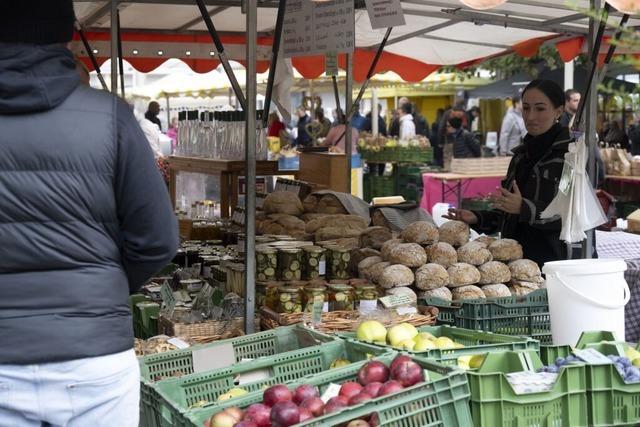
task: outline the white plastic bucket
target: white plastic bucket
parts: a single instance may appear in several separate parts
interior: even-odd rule
[[[625,325],[624,308],[630,297],[629,287],[624,278],[625,261],[610,259],[582,259],[550,262],[544,265],[542,271],[546,276],[546,284],[548,293],[553,345],[575,345],[583,331],[612,331],[618,340],[625,340]]]

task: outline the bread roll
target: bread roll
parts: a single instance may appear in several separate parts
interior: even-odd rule
[[[380,252],[383,259],[388,260],[390,256],[391,249],[396,245],[398,244],[402,244],[404,241],[401,239],[391,239],[384,243],[380,249]]]
[[[541,272],[538,264],[533,261],[526,259],[520,259],[509,263],[509,267],[513,279],[527,281],[537,281],[541,276]]]
[[[446,287],[442,287],[436,289],[420,292],[419,297],[420,299],[435,298],[444,299],[442,300],[451,301],[452,299],[452,293],[450,289]]]
[[[368,279],[365,275],[365,270],[377,263],[383,262],[382,258],[378,256],[374,256],[372,257],[368,257],[361,261],[358,265],[358,275],[359,277],[364,279]]]
[[[411,298],[413,303],[417,305],[417,295],[411,288],[407,287],[398,287],[394,288],[388,289],[385,291],[386,295],[407,295]]]
[[[496,238],[484,235],[482,236],[480,236],[476,239],[473,241],[475,242],[483,244],[484,246],[488,248],[488,246],[496,240]]]
[[[415,277],[416,287],[423,290],[431,290],[446,286],[449,281],[449,276],[446,269],[441,265],[433,263],[429,263],[419,268],[415,273]]]
[[[507,262],[523,258],[523,252],[522,247],[516,240],[510,239],[500,239],[493,242],[488,248],[492,255],[494,260],[499,261]]]
[[[511,273],[509,267],[505,264],[501,262],[496,261],[492,261],[478,267],[481,277],[479,283],[485,285],[500,283],[508,283],[511,279]]]
[[[385,227],[390,229],[393,227],[392,226],[381,211],[380,210],[376,210],[372,213],[371,217],[371,221],[373,226],[380,226]]]
[[[509,287],[510,293],[511,291],[512,296],[521,297],[525,296],[534,291],[533,290],[527,287],[519,286],[514,286],[510,285]]]
[[[485,299],[486,297],[482,290],[478,287],[473,285],[469,285],[465,286],[457,287],[452,289],[452,300],[477,299]]]
[[[449,267],[447,271],[449,275],[449,282],[448,287],[453,288],[476,284],[479,282],[481,277],[480,273],[476,267],[469,264],[461,263],[457,263]]]
[[[317,213],[336,214],[347,214],[348,212],[338,198],[331,194],[327,194],[322,196],[318,202],[317,207]]]
[[[458,262],[457,253],[455,249],[450,244],[443,242],[439,242],[424,249],[427,255],[428,262],[435,263],[447,268],[454,264]]]
[[[380,256],[380,252],[376,250],[369,248],[361,248],[363,249],[357,248],[359,249],[354,249],[349,252],[351,257],[349,263],[349,269],[352,273],[352,275],[356,276],[359,274],[358,269],[358,264],[366,258],[374,256]]]
[[[444,223],[439,229],[439,241],[448,243],[456,248],[465,244],[469,241],[469,236],[470,232],[469,227],[465,222],[453,220]]]
[[[316,213],[317,211],[317,207],[319,199],[316,195],[311,194],[304,199],[303,204],[304,212],[309,213]]]
[[[345,238],[357,238],[359,243],[359,237],[361,233],[360,229],[348,227],[324,227],[315,232],[315,238],[316,242],[319,242],[329,240]]]
[[[263,209],[267,214],[278,213],[288,214],[294,216],[301,216],[304,210],[302,202],[296,194],[288,191],[279,191],[268,194],[263,203]]]
[[[393,287],[410,286],[414,281],[414,274],[411,269],[403,265],[395,264],[385,268],[382,274],[379,278],[379,285],[386,289],[393,288]]]
[[[322,228],[331,227],[345,227],[356,230],[360,232],[368,227],[368,220],[358,215],[324,215],[324,216],[308,222],[305,228],[308,233],[315,233]]]
[[[411,224],[402,232],[401,236],[407,243],[415,243],[423,245],[429,245],[437,242],[439,234],[438,229],[434,224],[426,221],[418,221]]]
[[[539,289],[540,285],[540,284],[536,282],[517,280],[518,279],[513,279],[509,282],[509,286],[516,287],[526,288],[531,290],[532,291]]]
[[[404,244],[399,244],[393,247],[390,252],[389,261],[393,263],[400,264],[410,267],[420,267],[427,263],[427,256],[424,249],[420,245],[413,243],[408,243]]]
[[[364,278],[375,284],[378,284],[381,276],[384,271],[387,267],[391,265],[391,263],[384,261],[375,264],[365,269],[364,270]]]
[[[481,289],[487,298],[504,297],[510,297],[511,293],[508,287],[505,284],[500,283],[496,284],[491,284],[482,286]]]
[[[360,247],[370,247],[379,250],[385,242],[392,239],[392,234],[390,230],[384,227],[370,227],[362,231],[360,235]]]
[[[492,260],[492,256],[489,250],[485,248],[482,243],[474,242],[469,242],[462,246],[457,250],[458,261],[476,266],[484,264]]]

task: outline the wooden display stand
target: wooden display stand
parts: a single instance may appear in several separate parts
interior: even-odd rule
[[[311,183],[317,184],[318,188],[324,187],[324,189],[347,193],[351,193],[347,180],[347,156],[344,154],[335,154],[324,152],[309,152],[307,153],[300,153],[300,165],[298,175],[298,179]]]
[[[220,176],[220,193],[221,215],[224,219],[230,216],[230,207],[238,205],[238,178],[245,175],[245,161],[210,159],[172,156],[168,158],[169,168],[169,188],[171,200],[174,207],[176,203],[176,177],[178,171],[215,175]],[[292,171],[281,171],[279,170],[277,161],[256,161],[256,176],[292,175]]]

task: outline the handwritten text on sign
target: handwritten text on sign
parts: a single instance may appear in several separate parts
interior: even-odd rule
[[[369,18],[373,29],[406,25],[400,0],[366,0],[366,4]]]
[[[283,35],[283,48],[285,57],[316,55],[328,52],[353,52],[355,45],[355,22],[353,0],[336,0],[325,2],[313,2],[309,0],[289,0],[287,4],[287,11],[284,22]]]

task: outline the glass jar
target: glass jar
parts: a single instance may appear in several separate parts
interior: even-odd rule
[[[350,311],[354,310],[354,295],[353,288],[348,285],[339,284],[329,285],[329,311],[340,311],[345,310]]]
[[[367,313],[377,309],[378,291],[376,285],[367,283],[368,284],[358,284],[355,288],[355,298],[358,309],[361,313]]]
[[[302,250],[299,248],[285,248],[287,249],[282,249],[278,252],[278,256],[277,263],[278,261],[279,278],[286,281],[295,280],[301,280],[302,254]]]
[[[276,279],[277,265],[277,257],[278,253],[276,249],[272,248],[256,248],[256,279],[259,281],[270,281]]]
[[[349,262],[351,257],[349,250],[343,247],[333,246],[328,248],[327,259],[327,279],[349,279],[350,276],[349,271]]]
[[[304,289],[304,298],[303,302],[305,307],[305,311],[312,312],[313,304],[321,302],[323,306],[322,312],[329,312],[329,305],[328,290],[326,286],[318,285],[307,285]]]
[[[278,308],[279,294],[279,289],[283,286],[283,282],[273,281],[268,281],[264,282],[256,282],[256,300],[258,307],[264,306],[272,310],[277,311],[279,307]]]
[[[302,306],[301,291],[298,287],[287,286],[280,287],[278,301],[279,299],[278,312],[281,313],[289,314],[296,313],[302,313]]]
[[[318,279],[320,276],[324,276],[326,273],[326,264],[325,251],[322,247],[316,246],[303,247],[304,255],[304,278],[308,280]]]
[[[192,292],[198,292],[202,289],[203,285],[203,281],[198,279],[186,279],[184,280],[180,280],[180,287],[186,291],[191,293]]]

